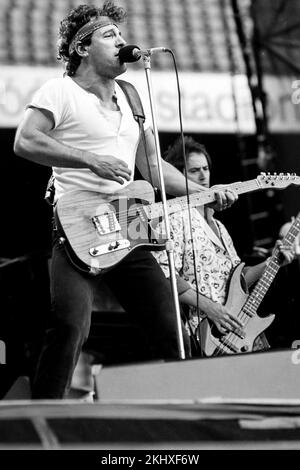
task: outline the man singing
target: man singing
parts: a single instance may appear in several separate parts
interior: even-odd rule
[[[135,165],[146,180],[150,180],[149,169],[152,175],[153,184],[159,186],[153,134],[146,120],[144,127],[149,165],[146,160],[139,134],[139,127],[133,116],[129,103],[115,78],[126,71],[126,65],[120,61],[119,51],[126,44],[118,27],[125,18],[125,10],[106,0],[102,7],[82,5],[72,10],[60,24],[58,57],[65,62],[66,70],[64,77],[49,80],[37,92],[27,107],[24,118],[17,131],[15,142],[15,154],[40,164],[52,167],[55,180],[55,201],[72,190],[96,191],[103,194],[112,194],[132,182]],[[155,343],[156,355],[163,358],[178,358],[177,332],[175,315],[169,282],[150,253],[142,249],[135,250],[104,275],[93,276],[81,272],[72,265],[59,239],[63,234],[54,226],[53,248],[50,279],[51,285],[52,311],[33,385],[32,397],[38,399],[50,398],[54,399],[63,398],[68,391],[76,363],[82,347],[89,333],[94,294],[104,279],[122,306],[128,312],[148,330]],[[166,188],[169,194],[180,195],[185,194],[185,183],[183,175],[170,164],[162,162]],[[236,201],[236,194],[216,189],[216,207],[221,210]],[[196,183],[190,188],[193,192],[205,189]],[[184,337],[188,354],[188,342]]]

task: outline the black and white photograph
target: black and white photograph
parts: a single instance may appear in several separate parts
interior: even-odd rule
[[[95,465],[137,467],[147,465],[201,465],[204,451],[256,452],[300,450],[300,0],[0,0],[0,141],[1,145],[0,320],[0,451],[22,451],[22,459],[68,455],[70,462]]]

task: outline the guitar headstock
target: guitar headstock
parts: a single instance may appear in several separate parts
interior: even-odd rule
[[[275,173],[271,174],[272,173],[266,173],[262,172],[257,178],[259,185],[263,188],[285,188],[292,184],[296,185],[300,185],[300,177],[293,173],[278,173],[280,174]]]

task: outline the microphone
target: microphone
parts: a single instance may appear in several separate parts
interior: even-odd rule
[[[150,56],[154,53],[161,52],[169,52],[169,49],[164,47],[156,47],[142,50],[138,46],[134,45],[127,45],[123,47],[122,47],[119,52],[119,57],[121,62],[134,62],[145,56]]]

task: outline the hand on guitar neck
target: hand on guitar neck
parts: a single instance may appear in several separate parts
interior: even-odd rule
[[[286,265],[291,263],[295,257],[295,249],[294,245],[290,246],[291,245],[284,245],[281,240],[277,240],[275,245],[272,251],[272,255],[273,257],[276,252],[278,249],[279,253],[278,260],[280,267],[286,266]]]
[[[284,238],[291,227],[295,220],[295,217],[293,216],[290,221],[284,224],[281,228],[279,232],[279,237],[280,239]],[[300,258],[300,235],[298,234],[295,238],[293,245],[294,247],[295,254],[295,258]]]
[[[217,211],[221,211],[227,209],[233,205],[237,200],[238,199],[238,195],[236,191],[235,190],[224,185],[215,185],[210,188],[210,190],[214,190],[215,192],[214,193],[215,199],[212,203],[208,204],[208,207],[213,209]]]
[[[258,280],[261,276],[264,270],[272,257],[278,250],[278,263],[280,267],[286,266],[292,262],[295,256],[295,251],[293,246],[288,246],[283,244],[281,240],[277,240],[272,251],[272,255],[265,261],[254,266],[249,266],[244,268],[244,274],[247,285],[249,287]]]

